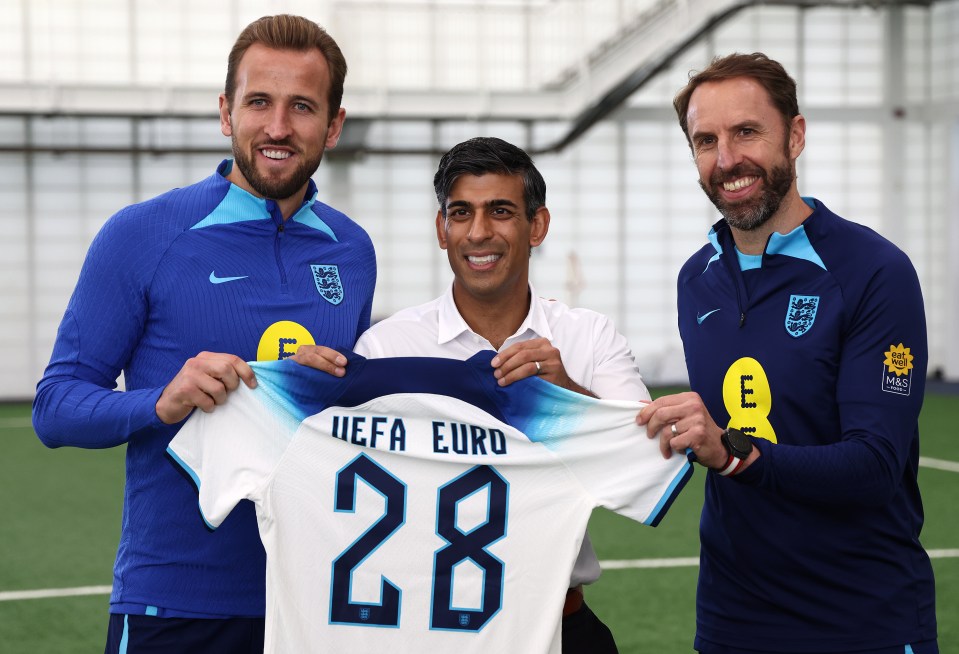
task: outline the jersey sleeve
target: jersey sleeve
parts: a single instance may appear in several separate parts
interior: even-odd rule
[[[355,341],[359,339],[371,326],[371,321],[374,293],[377,275],[377,270],[376,257],[372,242],[367,234],[363,232],[364,240],[364,244],[368,251],[366,258],[368,262],[368,287],[364,289],[366,300],[361,310],[357,327]]]
[[[641,407],[639,402],[599,400],[571,392],[537,378],[533,377],[511,409],[510,421],[533,440],[543,444],[559,457],[593,499],[594,505],[604,507],[649,526],[657,525],[692,474],[692,467],[686,457],[674,455],[668,459],[662,457],[657,440],[648,438],[645,428],[636,424],[635,418]]]
[[[49,448],[66,445],[90,448],[110,447],[126,442],[137,430],[161,425],[154,408],[163,387],[119,392],[115,391],[117,380],[144,330],[148,306],[147,287],[155,265],[153,254],[142,244],[150,242],[137,226],[138,221],[121,212],[109,220],[95,238],[84,261],[78,281],[58,330],[50,361],[38,385],[33,407],[33,423],[38,436]]]
[[[360,315],[356,333],[356,340],[359,340],[365,332],[370,328],[371,321],[373,297],[372,288],[371,291],[368,295],[368,298],[364,304]]]
[[[882,505],[888,503],[897,489],[906,467],[915,453],[917,423],[923,397],[928,354],[923,302],[916,272],[903,253],[896,251],[897,255],[876,270],[864,287],[843,344],[837,386],[837,397],[842,435],[838,443],[817,447],[774,445],[755,441],[763,455],[740,476],[743,482],[770,488],[796,500],[836,504]]]
[[[262,490],[296,432],[300,419],[289,411],[289,406],[278,400],[276,393],[266,375],[259,375],[257,389],[251,389],[243,384],[230,394],[226,402],[209,413],[195,411],[166,448],[170,457],[192,481],[198,492],[200,512],[207,526],[213,529],[219,526],[241,499],[255,500],[262,498]]]
[[[644,383],[633,354],[625,337],[617,331],[612,321],[606,316],[599,316],[594,328],[591,341],[595,352],[595,366],[593,370],[589,390],[599,398],[636,401],[649,401],[650,395]]]

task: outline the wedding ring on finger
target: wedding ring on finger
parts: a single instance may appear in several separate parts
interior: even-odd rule
[[[535,361],[534,362],[536,369],[536,375],[541,375],[542,373],[542,369],[540,363],[541,362]]]
[[[676,422],[670,424],[670,429],[673,436],[674,437],[680,436],[676,426]]]

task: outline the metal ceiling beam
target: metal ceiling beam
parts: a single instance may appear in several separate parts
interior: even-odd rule
[[[616,73],[617,50],[625,51],[647,37],[651,26],[638,20],[588,56],[591,70],[567,72],[561,82],[551,88],[528,92],[510,91],[473,92],[359,89],[347,89],[344,99],[351,125],[364,135],[373,121],[509,121],[513,122],[558,121],[570,123],[563,136],[544,146],[528,145],[531,154],[553,153],[565,149],[624,104],[626,100],[705,35],[749,7],[764,6],[874,8],[896,5],[931,6],[935,0],[745,0],[726,4],[687,29],[664,46],[657,47],[627,74]],[[208,87],[155,87],[120,85],[53,84],[0,82],[0,116],[156,120],[216,120],[215,98],[219,91]],[[130,147],[45,146],[33,144],[30,150],[60,153],[85,152],[163,154],[192,154],[221,153],[229,149],[211,145],[171,146],[134,144]],[[364,138],[343,139],[331,156],[354,156],[366,154],[414,154],[439,155],[446,151],[436,147],[414,148],[368,147]],[[650,21],[670,21],[667,10],[680,11],[668,0],[650,13]],[[0,152],[25,151],[14,146],[3,146]],[[609,87],[602,91],[605,77]]]

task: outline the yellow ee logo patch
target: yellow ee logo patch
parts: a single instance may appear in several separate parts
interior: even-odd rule
[[[910,352],[910,348],[904,347],[903,343],[896,345],[890,345],[890,349],[884,353],[885,359],[883,363],[882,386],[882,391],[909,396],[911,389],[911,379],[914,357]]]
[[[723,382],[723,396],[725,408],[731,417],[727,427],[735,427],[748,435],[763,438],[774,443],[779,442],[769,419],[772,407],[772,395],[768,378],[761,364],[753,358],[745,357],[734,362],[728,369]]]
[[[307,329],[298,323],[290,321],[278,321],[269,326],[264,332],[259,341],[256,360],[260,361],[281,360],[293,356],[300,345],[307,344],[311,345],[315,344],[313,337]]]

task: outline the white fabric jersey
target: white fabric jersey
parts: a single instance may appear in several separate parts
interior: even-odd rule
[[[259,383],[254,391],[242,385],[214,413],[195,412],[171,443],[168,451],[197,484],[201,513],[212,528],[220,524],[242,499],[253,500],[267,557],[266,652],[446,652],[486,654],[490,652],[560,653],[561,613],[568,575],[592,508],[601,505],[649,525],[657,523],[692,472],[685,457],[662,458],[657,444],[634,422],[639,403],[594,400],[533,377],[501,389],[489,372],[490,351],[466,361],[424,358],[351,359],[346,377],[340,379],[290,361],[252,363]]]
[[[540,298],[530,284],[530,312],[515,334],[506,340],[500,350],[516,343],[539,337],[548,339],[560,352],[564,366],[571,380],[603,399],[618,399],[647,402],[650,398],[625,337],[616,330],[611,320],[605,315],[584,308],[571,308],[562,302]],[[443,295],[425,304],[405,309],[375,324],[362,335],[354,347],[356,353],[368,358],[419,356],[466,359],[481,351],[494,349],[487,339],[473,332],[457,310],[453,297],[451,284]],[[599,561],[586,534],[569,581],[569,587],[596,582],[601,573]]]

